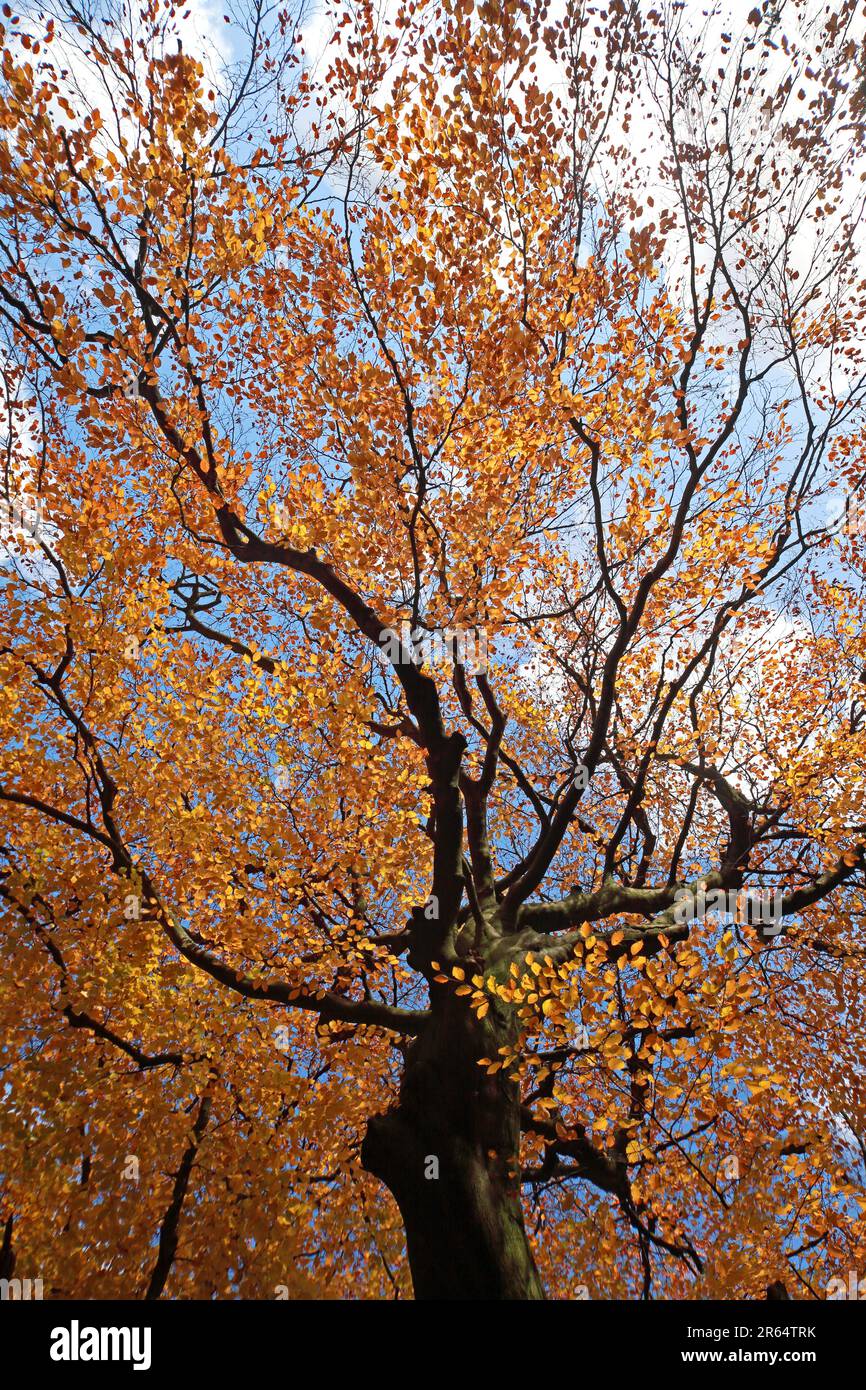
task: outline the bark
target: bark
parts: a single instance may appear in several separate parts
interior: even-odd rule
[[[416,1299],[540,1299],[544,1296],[523,1222],[519,1157],[520,1119],[518,1087],[499,1071],[490,1077],[478,1063],[479,1056],[493,1056],[508,1040],[512,1025],[494,1003],[488,1018],[479,1024],[460,997],[440,1001],[422,1035],[410,1045],[398,1102],[388,1113],[371,1119],[362,1149],[363,1166],[387,1185],[399,1205],[406,1232],[408,1256]]]

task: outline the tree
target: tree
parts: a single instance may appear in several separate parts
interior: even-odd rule
[[[58,0],[54,13],[3,14],[0,168],[0,302],[5,338],[2,843],[3,1251],[56,1295],[538,1297],[820,1296],[864,1261],[864,770],[866,766],[862,229],[863,41],[854,6],[769,5],[729,19],[680,6],[500,0],[337,6],[322,58],[304,57],[311,20],[253,0],[207,45],[164,0]]]

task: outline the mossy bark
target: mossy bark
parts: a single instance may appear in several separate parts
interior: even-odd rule
[[[409,1047],[398,1103],[388,1113],[371,1119],[362,1150],[363,1166],[387,1185],[399,1206],[405,1226],[408,1258],[417,1299],[542,1299],[544,1295],[523,1222],[519,1160],[520,1117],[518,1088],[502,1070],[488,1077],[478,1058],[494,1056],[509,1039],[510,1025],[494,1004],[488,1019],[479,1023],[462,999],[452,997],[434,1010],[428,1029]]]

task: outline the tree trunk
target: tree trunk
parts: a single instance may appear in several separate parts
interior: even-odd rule
[[[409,1047],[398,1103],[389,1113],[371,1118],[362,1149],[363,1167],[386,1183],[399,1205],[406,1232],[408,1256],[416,1299],[542,1299],[544,1295],[524,1227],[521,1202],[519,1151],[519,1099],[517,1086],[500,1071],[489,1077],[477,1061],[480,1056],[494,1057],[508,1039],[511,1028],[494,1003],[487,1020],[479,1024],[461,998],[441,1000],[424,1034]]]

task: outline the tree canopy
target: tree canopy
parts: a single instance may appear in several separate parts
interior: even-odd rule
[[[864,1028],[866,719],[863,207],[864,39],[856,4],[782,3],[705,14],[692,4],[523,0],[334,1],[316,15],[243,0],[203,34],[164,0],[57,0],[4,15],[0,29],[0,291],[4,526],[0,546],[0,970],[3,1270],[41,1274],[53,1297],[762,1297],[772,1283],[811,1298],[866,1258]]]

